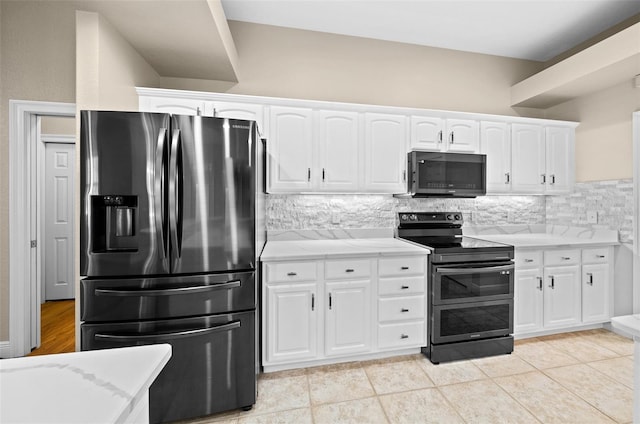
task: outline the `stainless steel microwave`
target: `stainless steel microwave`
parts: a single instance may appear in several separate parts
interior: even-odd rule
[[[413,197],[464,197],[469,198],[486,195],[486,155],[480,154],[470,154],[438,152],[412,151],[408,154],[408,192]]]

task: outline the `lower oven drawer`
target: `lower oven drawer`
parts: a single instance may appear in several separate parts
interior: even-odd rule
[[[380,324],[378,328],[378,347],[381,349],[402,348],[415,347],[421,347],[426,345],[426,330],[424,321],[417,321],[415,322],[407,322],[391,324]]]
[[[222,313],[229,311],[255,309],[256,303],[255,272],[250,272],[200,275],[188,275],[142,278],[108,279],[83,279],[80,283],[80,320],[87,322],[104,322],[175,318]]]
[[[119,323],[84,324],[80,326],[82,351],[162,343],[169,343],[172,347],[172,357],[150,388],[150,422],[154,423],[180,420],[253,405],[256,399],[256,370],[255,311],[242,312],[182,319]]]
[[[494,301],[433,306],[431,314],[431,343],[442,343],[472,340],[513,334],[513,300],[498,300]]]

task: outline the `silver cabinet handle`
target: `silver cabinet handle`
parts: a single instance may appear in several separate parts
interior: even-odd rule
[[[548,286],[553,289],[555,288],[554,280],[554,277],[553,276],[549,276],[550,280],[551,280],[551,284]]]
[[[311,310],[314,311],[315,305],[315,295],[316,294],[312,293],[311,302]]]
[[[505,174],[505,184],[509,184],[510,182],[510,173],[508,172],[506,173]]]
[[[551,183],[552,185],[555,184],[555,174],[551,174]]]
[[[450,134],[450,144],[453,144],[454,142],[454,131],[451,131]]]
[[[541,174],[541,184],[544,184],[542,185],[546,184],[546,176],[545,174]]]
[[[403,266],[402,265],[401,270],[409,270],[409,267],[407,266]]]
[[[322,180],[324,183],[325,179],[325,168],[322,168]]]
[[[589,276],[589,282],[588,280],[587,284],[593,286],[593,274],[591,273],[587,273],[588,278]]]
[[[405,308],[402,308],[401,311],[402,313],[409,312],[409,309]]]
[[[403,290],[409,289],[411,287],[404,285],[402,285],[401,288]]]
[[[346,269],[345,272],[350,273],[354,272],[354,269]]]
[[[605,258],[605,255],[596,255],[597,258]]]
[[[438,142],[439,144],[443,142],[443,132],[441,129],[438,134]]]
[[[308,169],[308,181],[310,181],[311,177],[311,171],[309,167]]]
[[[400,338],[402,339],[406,339],[410,337],[406,334],[401,334]]]
[[[332,307],[332,295],[333,294],[329,293],[329,308],[331,311]]]
[[[289,272],[288,271],[287,276],[295,276],[298,274],[295,272]]]
[[[570,257],[561,257],[562,260],[569,260],[572,258]]]
[[[407,171],[405,170],[403,170],[403,181],[406,181],[407,179]]]
[[[538,283],[538,290],[542,291],[543,289],[542,277],[536,277],[538,281],[539,285]]]
[[[533,259],[527,259],[529,258],[523,260],[525,261],[523,262],[530,263],[534,261]]]

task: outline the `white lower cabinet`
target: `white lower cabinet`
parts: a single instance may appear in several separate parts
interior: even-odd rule
[[[613,251],[610,247],[599,248],[531,250],[527,249],[516,249],[515,293],[514,298],[514,335],[521,335],[541,333],[548,330],[570,329],[585,325],[608,322],[611,317],[611,267]]]
[[[426,344],[426,305],[425,298],[426,276],[426,256],[379,258],[375,257],[334,260],[271,262],[263,264],[262,315],[262,364],[266,372],[290,368],[350,360],[371,358],[377,355],[389,356],[395,350],[405,354],[408,349],[418,349]]]

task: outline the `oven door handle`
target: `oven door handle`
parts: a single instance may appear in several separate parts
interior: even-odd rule
[[[513,271],[515,267],[512,265],[498,265],[500,266],[480,267],[476,268],[472,267],[462,268],[436,267],[435,270],[436,273],[444,275],[453,274],[467,273],[471,272],[476,273],[488,273],[504,271]]]

